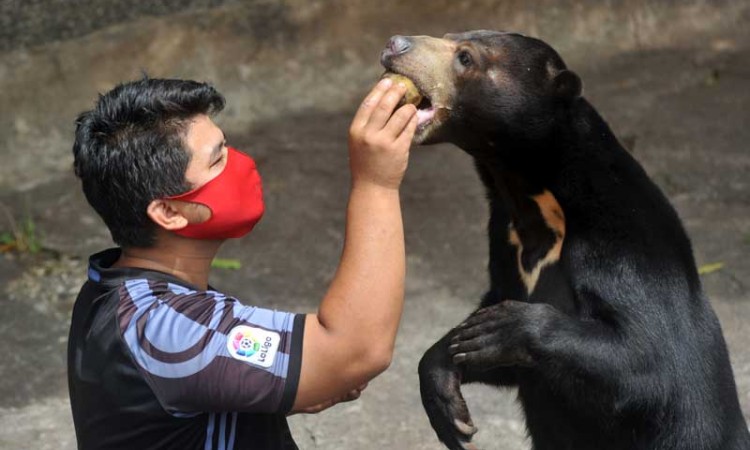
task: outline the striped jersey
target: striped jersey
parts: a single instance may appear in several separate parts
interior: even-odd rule
[[[212,289],[201,290],[169,274],[144,269],[111,267],[120,255],[120,249],[111,249],[91,256],[88,277],[74,305],[68,347],[68,373],[70,397],[79,449],[199,449],[203,450],[296,449],[285,418],[293,404],[299,379],[305,316],[244,305],[235,298]]]

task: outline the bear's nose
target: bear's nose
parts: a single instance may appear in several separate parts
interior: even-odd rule
[[[409,51],[412,46],[412,42],[410,38],[404,36],[396,35],[389,39],[387,44],[381,53],[381,64],[388,69],[392,69],[393,58]]]
[[[389,56],[395,56],[406,52],[410,49],[412,44],[410,39],[404,36],[396,35],[391,37],[386,47],[386,51],[391,55]]]

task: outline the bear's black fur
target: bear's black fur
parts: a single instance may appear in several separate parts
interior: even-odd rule
[[[581,82],[551,47],[539,40],[512,33],[477,31],[436,38],[395,36],[381,57],[387,69],[408,75],[431,100],[419,107],[437,110],[432,122],[420,123],[416,143],[452,142],[473,156],[491,207],[489,234],[491,285],[478,310],[426,352],[419,365],[422,401],[439,438],[451,449],[472,448],[471,435],[476,431],[460,391],[461,383],[479,382],[500,386],[516,386],[534,450],[673,449],[750,449],[750,437],[739,404],[727,350],[717,318],[702,290],[688,237],[668,200],[621,144],[595,109],[581,95]]]

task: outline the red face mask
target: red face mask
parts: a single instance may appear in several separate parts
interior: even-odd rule
[[[170,197],[168,199],[202,204],[211,210],[211,217],[204,222],[189,224],[185,227],[173,232],[185,237],[197,239],[216,239],[239,238],[250,232],[263,215],[264,207],[261,179],[253,159],[247,155],[229,146],[228,151],[226,165],[220,174],[202,186],[186,193]]]

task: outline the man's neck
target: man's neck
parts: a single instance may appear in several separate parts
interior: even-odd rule
[[[158,236],[156,246],[145,248],[123,248],[122,254],[114,266],[119,267],[130,267],[154,270],[170,274],[202,289],[206,289],[208,285],[208,278],[211,264],[223,241],[209,241],[195,240],[171,236]]]

